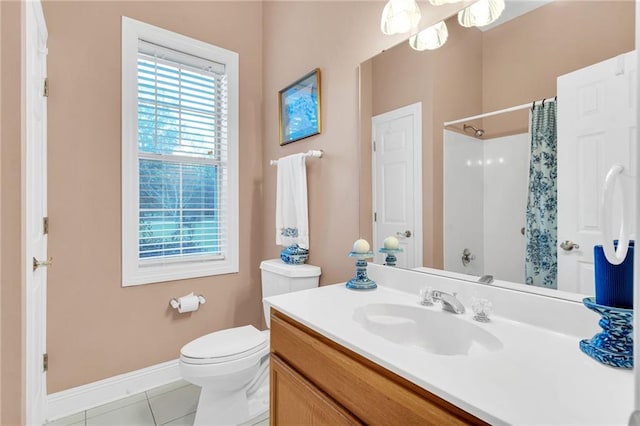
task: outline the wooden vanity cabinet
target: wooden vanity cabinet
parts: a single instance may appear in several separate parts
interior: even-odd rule
[[[272,308],[271,312],[270,415],[270,424],[279,426],[376,424],[384,425],[458,425],[486,423],[450,403],[310,329]]]

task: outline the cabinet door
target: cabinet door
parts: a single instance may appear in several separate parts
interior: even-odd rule
[[[358,425],[362,424],[346,410],[284,363],[280,358],[272,354],[270,360],[270,425],[285,426],[290,425],[294,426],[305,425]]]

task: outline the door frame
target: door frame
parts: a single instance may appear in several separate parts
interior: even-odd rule
[[[23,76],[23,96],[25,100],[24,121],[25,134],[23,151],[24,155],[24,183],[22,191],[23,205],[23,213],[22,218],[24,225],[23,231],[25,284],[25,327],[24,331],[25,339],[25,420],[27,424],[43,424],[47,414],[47,401],[46,372],[42,371],[41,364],[37,367],[30,362],[33,356],[40,357],[41,355],[32,353],[39,347],[38,342],[42,339],[45,343],[46,350],[46,306],[47,274],[43,275],[43,300],[38,303],[33,303],[27,283],[30,282],[29,276],[33,273],[33,267],[30,261],[34,253],[27,228],[30,224],[28,208],[34,195],[27,192],[27,182],[30,172],[29,167],[32,163],[32,150],[26,147],[32,143],[29,124],[33,118],[33,111],[29,107],[31,101],[27,88],[30,84],[29,79],[32,73],[31,62],[25,59],[25,69]],[[44,78],[46,78],[46,58],[48,33],[41,2],[41,0],[25,1],[24,18],[24,39],[40,34],[41,38],[37,43],[39,54],[45,53],[45,66],[41,73],[44,91]],[[27,388],[33,384],[29,380],[33,378],[42,389],[41,401],[33,401]],[[47,149],[46,130],[42,144],[45,167],[42,171],[45,183],[47,170],[46,163]],[[42,120],[44,129],[47,129],[47,103],[44,94],[40,99],[44,103]],[[46,209],[47,191],[46,184],[39,195]],[[42,318],[42,324],[32,324],[30,318]],[[24,42],[25,58],[31,54],[25,50],[30,48],[30,43]],[[35,414],[32,407],[39,407]],[[42,310],[34,312],[34,308]],[[40,416],[34,419],[33,415]]]
[[[633,303],[634,309],[634,322],[633,326],[634,340],[634,362],[636,366],[640,365],[640,290],[640,272],[640,255],[634,251],[634,268],[636,272],[634,275],[634,299]],[[636,367],[634,370],[634,409],[636,410],[633,414],[636,420],[640,415],[640,368]],[[640,5],[636,2],[635,19],[635,44],[636,52],[640,52]],[[640,212],[640,179],[636,174],[635,179],[636,212]],[[637,148],[640,143],[640,132],[636,132],[636,144],[635,159],[636,167],[640,166],[640,149]],[[636,72],[636,102],[640,102],[640,72]],[[636,234],[640,234],[640,214],[636,214],[636,219],[635,226]],[[636,128],[640,123],[640,108],[637,103],[636,108]],[[636,60],[638,61],[637,70],[640,70],[640,53],[636,53]]]
[[[414,130],[413,156],[414,206],[414,217],[413,236],[415,244],[413,264],[417,267],[423,266],[423,223],[424,217],[422,209],[423,208],[422,197],[422,102],[418,102],[380,114],[371,117],[372,157],[371,162],[372,184],[372,231],[373,245],[377,239],[377,222],[375,218],[377,203],[377,192],[376,167],[377,153],[375,147],[375,126],[378,121],[387,121],[409,115],[413,116]],[[372,247],[373,252],[377,254],[377,247]]]

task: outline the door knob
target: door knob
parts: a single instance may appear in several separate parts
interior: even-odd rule
[[[406,238],[410,238],[412,234],[410,230],[407,230],[403,232],[397,232],[396,235],[402,237]]]
[[[50,257],[47,261],[40,261],[33,257],[33,271],[34,271],[39,267],[44,267],[52,265],[53,261],[54,260]]]
[[[564,240],[560,245],[560,247],[564,250],[568,252],[573,250],[574,249],[579,249],[580,247],[579,245],[568,240]]]

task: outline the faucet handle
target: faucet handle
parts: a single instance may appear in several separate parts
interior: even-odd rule
[[[492,303],[488,299],[473,297],[471,301],[472,306],[472,310],[474,314],[473,319],[479,322],[489,322],[490,320],[489,316],[490,316],[493,310],[492,307]]]
[[[433,295],[434,295],[434,291],[432,287],[425,287],[420,290],[420,304],[424,305],[425,306],[429,306],[433,305],[434,300]]]

